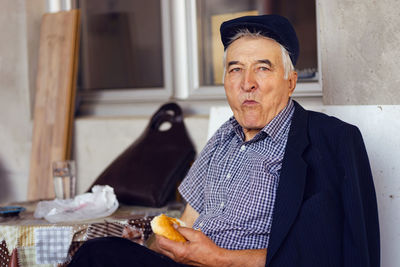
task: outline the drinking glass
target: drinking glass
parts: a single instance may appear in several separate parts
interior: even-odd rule
[[[55,195],[57,199],[69,199],[74,197],[76,192],[76,172],[75,161],[71,160],[66,160],[62,161],[57,161],[53,162],[52,166],[54,187],[55,191]]]

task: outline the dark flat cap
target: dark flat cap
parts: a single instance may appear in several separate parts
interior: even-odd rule
[[[262,15],[258,16],[246,16],[233,19],[222,23],[220,28],[221,38],[225,51],[231,42],[231,38],[235,36],[240,29],[247,29],[253,33],[260,32],[262,35],[273,39],[285,47],[288,51],[293,65],[296,65],[297,60],[299,53],[299,42],[295,31],[292,25],[286,18],[279,15]]]

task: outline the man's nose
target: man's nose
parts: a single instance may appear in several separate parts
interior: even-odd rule
[[[242,82],[242,90],[247,91],[251,91],[257,88],[257,84],[254,76],[255,76],[253,72],[250,70],[246,70],[243,77]]]

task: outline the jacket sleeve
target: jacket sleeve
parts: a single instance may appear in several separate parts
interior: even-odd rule
[[[363,140],[360,132],[356,126],[349,126],[343,131],[339,151],[339,155],[344,173],[344,179],[342,185],[342,200],[344,209],[343,248],[343,267],[376,267],[380,266],[380,240],[378,216],[376,196],[369,161]]]

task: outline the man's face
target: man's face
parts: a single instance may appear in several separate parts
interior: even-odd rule
[[[287,102],[295,87],[297,79],[297,73],[293,72],[286,81],[284,78],[284,67],[282,61],[282,54],[281,49],[278,43],[272,40],[264,38],[241,37],[228,46],[226,53],[226,70],[224,80],[224,86],[228,102],[236,119],[242,127],[246,136],[246,140],[250,140],[256,134],[267,124],[286,106]]]

